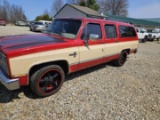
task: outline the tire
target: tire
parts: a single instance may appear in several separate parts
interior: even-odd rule
[[[32,31],[32,28],[30,26],[30,31]]]
[[[60,66],[56,65],[53,65],[49,66],[43,67],[31,75],[30,80],[30,86],[32,90],[37,96],[42,97],[47,97],[57,92],[61,87],[64,81],[65,77],[65,76],[64,72]]]
[[[127,51],[122,51],[118,59],[114,61],[113,60],[113,65],[118,66],[119,66],[119,67],[124,65],[127,59],[128,53]]]
[[[35,28],[33,27],[32,31],[35,32]]]
[[[152,40],[151,38],[151,42],[153,42],[155,38],[155,35]]]
[[[143,40],[144,44],[147,40],[147,36],[145,36],[145,38]]]
[[[146,42],[145,37],[143,40],[142,38],[142,43],[145,43]]]

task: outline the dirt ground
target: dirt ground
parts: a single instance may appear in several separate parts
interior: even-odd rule
[[[23,34],[34,34],[39,32],[33,32],[29,30],[29,27],[14,26],[7,25],[9,26],[0,26],[0,36],[12,35]]]
[[[11,91],[7,90],[3,85],[0,85],[0,120],[48,120],[52,119],[63,120],[160,120],[160,42],[156,41],[153,42],[139,43],[138,53],[134,55],[130,55],[125,65],[121,67],[115,67],[108,63],[104,64],[85,70],[67,76],[66,81],[63,85],[60,91],[53,95],[49,97],[45,98],[39,98],[35,96],[29,87],[23,87],[19,90]],[[0,26],[0,36],[9,35],[34,33],[29,31],[29,28],[25,27],[18,27],[8,26],[6,27]]]

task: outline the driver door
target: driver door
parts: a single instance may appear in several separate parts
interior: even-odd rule
[[[83,42],[83,44],[80,48],[79,46],[80,55],[80,59],[79,70],[84,69],[89,67],[94,66],[103,62],[102,61],[104,55],[103,51],[104,47],[103,40],[102,31],[102,27],[100,23],[87,23],[85,26],[81,35],[81,39]],[[95,40],[90,39],[89,37],[91,34],[96,36],[98,35],[99,37]]]

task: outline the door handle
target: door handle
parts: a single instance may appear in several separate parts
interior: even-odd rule
[[[71,56],[72,56],[76,57],[77,53],[75,52],[68,55]]]

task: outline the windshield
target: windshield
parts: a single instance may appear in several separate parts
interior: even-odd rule
[[[72,39],[75,39],[78,32],[80,28],[82,22],[80,21],[82,20],[78,20],[64,19],[57,19],[53,21],[51,25],[49,25],[49,27],[47,29],[48,32],[58,35],[60,35],[60,36]]]
[[[153,30],[152,29],[148,29],[147,32],[149,33],[153,33]]]
[[[43,25],[43,23],[41,22],[34,22],[34,24],[39,25]]]

